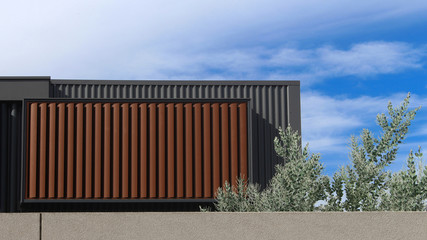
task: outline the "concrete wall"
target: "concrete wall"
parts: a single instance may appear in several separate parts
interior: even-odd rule
[[[35,240],[40,239],[40,213],[0,213],[0,239],[9,240],[13,240],[17,239],[22,240]]]
[[[390,212],[332,213],[53,213],[31,214],[0,214],[1,225],[0,229],[1,239],[140,239],[290,239],[427,239],[427,212]]]

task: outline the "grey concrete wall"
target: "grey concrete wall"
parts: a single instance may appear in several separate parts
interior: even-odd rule
[[[269,239],[421,239],[427,239],[427,212],[386,212],[342,213],[331,212],[333,213],[41,213],[41,219],[39,214],[0,214],[0,239],[43,239],[163,239],[254,239],[258,240]]]
[[[40,239],[40,213],[0,213],[0,239],[5,240],[33,240]]]
[[[380,212],[372,213],[49,213],[43,214],[43,224],[42,233],[43,239],[133,239],[252,239],[256,240],[267,239],[427,239],[427,213]]]

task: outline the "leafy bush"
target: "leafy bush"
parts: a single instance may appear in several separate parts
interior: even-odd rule
[[[336,172],[331,180],[326,176],[322,175],[323,165],[319,162],[320,154],[309,154],[308,143],[302,150],[300,146],[301,139],[297,132],[292,131],[289,126],[285,131],[279,129],[279,138],[274,138],[275,152],[284,159],[284,163],[276,166],[276,171],[269,184],[262,192],[259,187],[239,178],[236,189],[227,183],[217,191],[215,208],[219,211],[311,211],[316,210],[315,203],[322,201],[326,203],[318,208],[327,211],[362,211],[385,210],[426,210],[427,188],[427,167],[422,168],[421,159],[422,155],[420,150],[414,154],[411,150],[407,162],[408,169],[393,174],[385,169],[395,160],[399,146],[406,137],[411,122],[420,108],[408,110],[410,96],[409,94],[398,108],[393,108],[392,103],[388,104],[388,117],[384,114],[378,114],[377,123],[382,129],[382,134],[376,139],[371,131],[364,129],[360,138],[351,137],[351,149],[350,156],[351,164],[344,166]],[[418,171],[415,162],[415,157],[419,158]]]
[[[423,168],[421,148],[419,148],[418,152],[414,153],[411,151],[407,159],[407,169],[398,172],[393,175],[389,183],[389,190],[383,197],[381,206],[382,210],[403,211],[421,211],[426,210],[427,188],[427,166]],[[418,160],[418,167],[415,161],[416,157]]]
[[[331,210],[360,211],[369,211],[380,210],[381,200],[381,196],[385,196],[387,186],[391,173],[384,168],[388,166],[395,160],[399,145],[406,137],[411,122],[414,118],[419,108],[408,110],[409,101],[410,95],[408,94],[401,105],[395,109],[389,101],[388,108],[389,118],[384,114],[377,114],[377,124],[381,127],[383,132],[378,138],[374,138],[371,131],[364,129],[360,137],[360,140],[355,137],[351,137],[351,150],[350,154],[351,164],[344,167],[334,174],[332,185],[329,192],[328,207]],[[345,198],[343,197],[345,192]]]
[[[302,151],[300,145],[301,138],[298,133],[293,131],[289,127],[284,131],[279,128],[280,138],[274,139],[275,149],[279,156],[284,158],[284,164],[278,164],[276,167],[276,172],[266,189],[261,192],[259,187],[248,183],[240,178],[237,183],[237,187],[233,188],[227,181],[224,186],[218,189],[216,196],[217,203],[215,205],[216,210],[229,212],[240,211],[313,211],[315,202],[325,197],[326,186],[330,185],[327,177],[321,175],[323,168],[319,161],[320,157],[318,154],[309,154],[308,144]]]

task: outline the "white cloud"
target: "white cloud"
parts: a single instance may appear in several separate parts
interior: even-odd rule
[[[336,143],[335,146],[340,145],[346,145],[350,134],[357,134],[364,128],[370,128],[376,125],[375,119],[378,113],[385,113],[388,102],[391,101],[394,106],[398,106],[405,97],[406,93],[399,93],[389,96],[372,97],[368,96],[361,96],[356,98],[338,97],[334,97],[326,96],[316,92],[301,92],[302,124],[303,141],[313,143],[318,142],[323,144],[319,147],[315,144],[310,144],[315,148],[319,150],[324,150],[328,151],[331,146],[323,143],[330,142]],[[418,96],[411,96],[411,109],[422,104],[427,102],[427,98]],[[427,135],[424,129],[421,131],[410,131],[411,136],[416,136]],[[419,111],[416,119],[422,118],[426,117],[425,111]],[[425,123],[414,129],[422,129],[426,127]]]
[[[256,48],[202,52],[190,52],[186,54],[179,52],[167,53],[163,51],[149,50],[136,50],[131,53],[120,53],[111,48],[111,52],[99,52],[97,57],[108,62],[97,61],[86,52],[72,53],[83,59],[78,62],[74,62],[73,58],[69,59],[65,58],[62,62],[55,62],[45,67],[52,67],[66,76],[70,77],[91,78],[100,78],[99,75],[108,78],[123,79],[123,75],[133,79],[261,79],[279,79],[302,80],[302,84],[308,84],[328,78],[347,76],[369,77],[378,74],[394,73],[412,69],[421,68],[423,58],[426,54],[423,48],[416,48],[404,43],[382,42],[368,42],[354,45],[349,49],[339,49],[328,46],[315,49],[302,49],[285,47],[277,49]],[[16,71],[20,68],[16,66],[9,68],[7,64],[0,67],[1,71]],[[41,71],[47,69],[42,67]]]
[[[419,63],[420,57],[426,54],[423,49],[414,49],[410,46],[404,43],[382,42],[369,42],[367,43],[357,44],[347,51],[326,47],[318,50],[318,55],[321,63],[325,64],[325,68],[329,68],[338,75],[368,75],[386,73],[393,73],[398,72],[404,69],[421,67],[421,64]]]
[[[331,70],[335,74],[371,74],[402,70],[419,66],[418,49],[400,43],[369,43],[342,50],[331,47],[322,47],[315,49],[301,49],[297,47],[279,47],[303,38],[311,37],[388,19],[401,19],[427,10],[426,1],[416,0],[408,4],[395,0],[382,5],[380,0],[347,3],[337,0],[331,0],[320,2],[312,0],[300,1],[286,1],[270,0],[266,1],[248,0],[243,4],[239,1],[198,1],[194,0],[178,1],[87,1],[32,1],[18,0],[5,2],[0,9],[0,26],[2,33],[0,40],[0,75],[51,75],[56,78],[94,78],[121,79],[138,78],[142,79],[183,78],[199,79],[212,78],[238,79],[293,78],[305,77],[315,79],[328,77]],[[361,71],[356,72],[348,65],[355,64],[355,58],[372,59],[367,52],[369,47],[377,49],[374,58],[379,64],[370,66],[359,64]],[[315,61],[324,62],[323,68],[313,69]],[[289,68],[308,68],[308,73]],[[401,54],[408,49],[408,54]],[[258,46],[272,46],[267,48]]]
[[[367,96],[362,96],[354,98],[344,97],[346,96],[336,97],[326,96],[317,92],[306,91],[301,93],[302,123],[302,135],[304,143],[309,143],[312,152],[318,152],[322,154],[322,160],[327,166],[329,171],[335,169],[339,166],[344,164],[348,161],[349,143],[349,139],[351,135],[359,136],[360,132],[365,128],[370,129],[377,138],[381,131],[375,121],[377,113],[385,113],[388,102],[391,101],[394,107],[399,105],[406,95],[406,93],[398,93],[388,96],[371,97]],[[425,120],[427,119],[427,110],[422,108],[418,113],[409,130],[408,137],[400,149],[398,158],[391,168],[394,171],[400,170],[405,163],[407,155],[410,149],[416,150],[419,144],[426,152],[427,144],[425,140],[427,136]],[[427,96],[412,95],[410,102],[410,109],[423,105],[427,107]]]

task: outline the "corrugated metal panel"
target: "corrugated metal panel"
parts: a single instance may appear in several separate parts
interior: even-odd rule
[[[19,210],[19,190],[20,182],[19,175],[21,153],[20,149],[21,145],[21,102],[0,102],[0,175],[0,212],[14,212]]]
[[[154,99],[159,98],[182,99],[204,99],[215,98],[219,99],[234,98],[251,98],[249,115],[252,125],[249,135],[252,147],[250,156],[251,160],[250,175],[251,180],[265,186],[273,174],[274,166],[281,161],[274,151],[273,140],[278,134],[278,126],[284,127],[289,124],[296,130],[301,131],[300,106],[300,90],[299,81],[87,81],[65,80],[51,80],[51,98],[91,98],[114,99],[118,98],[133,99]],[[218,142],[223,141],[215,135],[218,126],[212,125],[213,131],[212,141],[213,149],[212,159],[204,158],[203,161],[211,161],[217,162],[219,158],[227,162],[227,158],[217,154]],[[221,113],[220,106],[213,106],[212,119],[218,118]],[[214,175],[212,179],[215,188],[220,184]],[[183,153],[177,151],[178,159],[182,160]],[[220,171],[214,163],[213,172]],[[183,124],[179,121],[184,116],[179,116],[176,124]],[[177,176],[177,182],[182,181],[182,176]],[[180,189],[177,194],[182,194]],[[178,140],[178,144],[183,143]]]
[[[27,108],[26,175],[25,199],[195,199],[213,198],[214,192],[220,183],[231,182],[235,185],[237,176],[242,175],[247,176],[247,139],[247,103],[242,101],[232,102],[141,102],[123,101],[115,102],[30,100],[25,103]],[[203,118],[202,116],[213,116],[213,118]],[[221,160],[215,153],[221,153]]]

